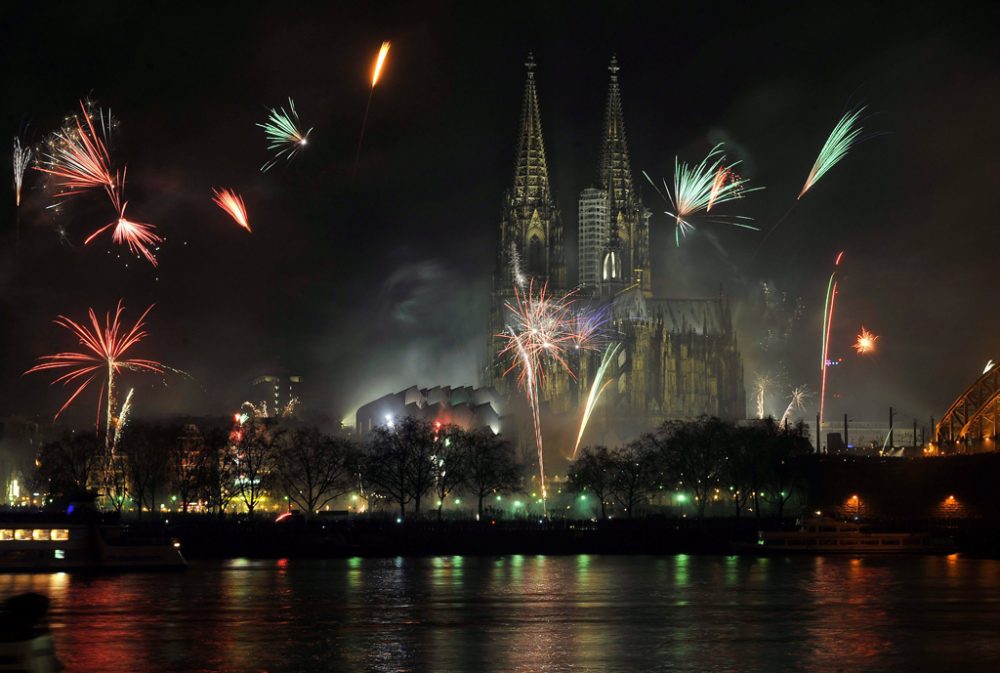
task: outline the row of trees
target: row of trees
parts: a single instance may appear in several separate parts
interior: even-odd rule
[[[166,500],[184,513],[195,503],[221,515],[236,501],[252,515],[267,497],[285,498],[307,517],[353,491],[370,502],[389,504],[403,518],[408,510],[420,517],[431,497],[441,518],[444,502],[458,494],[473,496],[482,517],[486,498],[520,491],[526,474],[510,443],[488,429],[471,431],[407,417],[372,431],[363,446],[344,436],[329,435],[293,420],[251,417],[233,427],[209,428],[202,432],[169,425],[135,424],[123,433],[121,443],[109,448],[101,436],[90,433],[69,434],[43,447],[39,460],[39,487],[56,496],[77,497],[86,492],[99,493],[110,508],[154,511]],[[812,452],[803,426],[781,427],[771,419],[739,425],[708,417],[693,421],[666,423],[657,430],[619,448],[587,447],[568,468],[569,491],[596,495],[604,519],[609,504],[631,517],[663,492],[691,494],[699,518],[713,499],[728,500],[737,518],[748,508],[760,516],[762,501],[774,507],[779,517],[802,481],[801,456]]]
[[[310,426],[278,425],[252,418],[238,428],[213,427],[196,434],[176,425],[138,424],[129,427],[118,445],[108,446],[99,433],[70,433],[42,447],[37,475],[41,487],[55,495],[71,499],[98,492],[109,507],[120,512],[132,502],[140,518],[144,510],[154,511],[169,496],[180,511],[187,513],[195,502],[221,515],[236,500],[253,514],[267,493],[285,496],[305,513],[314,512],[357,486],[356,474],[360,456],[354,444],[345,438],[327,435]]]
[[[126,430],[119,445],[107,446],[101,434],[69,433],[42,448],[37,476],[41,489],[67,499],[98,492],[109,507],[119,512],[133,504],[140,518],[144,510],[153,511],[168,498],[185,514],[195,502],[221,515],[235,500],[252,515],[266,497],[284,497],[307,517],[353,490],[392,503],[403,517],[409,505],[418,516],[427,497],[437,496],[439,518],[446,498],[458,492],[475,496],[481,515],[488,495],[513,492],[520,486],[522,471],[510,444],[487,429],[467,433],[459,428],[406,418],[391,427],[376,428],[363,447],[346,437],[326,435],[315,428],[286,419],[279,421],[250,417],[234,428],[216,427],[196,434],[174,425],[135,424]]]
[[[585,448],[569,467],[568,478],[571,490],[581,493],[591,492],[599,499],[602,519],[607,517],[607,504],[616,505],[630,517],[660,492],[680,490],[693,496],[698,517],[703,517],[707,506],[717,493],[730,504],[737,518],[749,508],[760,517],[762,501],[772,506],[780,518],[785,506],[800,487],[804,477],[802,457],[812,452],[805,425],[781,426],[771,418],[739,425],[711,417],[703,417],[693,421],[672,421],[624,446],[611,449],[602,446]]]

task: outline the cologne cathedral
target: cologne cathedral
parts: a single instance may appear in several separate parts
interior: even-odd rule
[[[517,400],[515,378],[497,356],[504,343],[497,335],[506,330],[510,320],[507,304],[513,300],[515,284],[529,276],[534,288],[547,283],[550,294],[561,295],[576,288],[574,309],[602,313],[608,340],[621,345],[604,374],[603,391],[584,436],[584,444],[623,442],[668,420],[690,418],[707,414],[735,420],[747,416],[742,364],[728,301],[722,294],[708,298],[670,298],[656,296],[653,290],[649,230],[651,213],[643,204],[633,176],[625,131],[617,59],[612,59],[601,154],[597,174],[598,186],[583,190],[579,199],[578,228],[579,275],[575,280],[568,276],[561,214],[553,194],[543,138],[533,58],[529,54],[513,181],[503,203],[499,248],[491,290],[490,341],[484,383]],[[573,375],[558,367],[549,367],[540,384],[542,414],[553,421],[562,447],[576,428],[602,358],[602,352],[581,351],[571,353]]]

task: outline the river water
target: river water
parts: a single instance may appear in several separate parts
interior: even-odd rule
[[[459,557],[196,563],[185,573],[87,577],[70,575],[0,575],[0,597],[28,589],[45,593],[53,600],[51,620],[59,654],[69,671],[82,673],[232,671],[264,672],[395,671],[484,673],[495,671],[818,671],[1000,671],[1000,561],[947,557],[760,559],[712,556],[624,557],[582,556],[514,556],[485,558]]]

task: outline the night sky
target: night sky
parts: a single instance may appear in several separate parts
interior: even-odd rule
[[[776,365],[758,352],[753,292],[763,279],[806,304],[788,351],[786,387],[804,383],[817,390],[823,290],[836,252],[847,251],[831,351],[846,363],[831,374],[830,414],[882,420],[891,403],[904,418],[936,416],[979,374],[988,358],[1000,359],[995,199],[1000,192],[1000,53],[996,45],[997,6],[716,3],[452,3],[28,3],[0,8],[2,128],[38,143],[88,94],[121,120],[111,150],[118,165],[128,164],[128,213],[166,235],[158,269],[127,255],[106,236],[83,248],[83,238],[112,218],[105,198],[85,194],[54,215],[39,172],[27,174],[16,250],[14,194],[9,186],[0,217],[0,415],[49,416],[65,399],[42,375],[21,376],[37,356],[75,345],[51,320],[60,313],[82,318],[88,306],[108,311],[122,297],[132,318],[153,302],[148,339],[134,352],[189,372],[194,379],[127,376],[137,388],[136,415],[229,413],[248,397],[252,378],[275,369],[303,374],[308,381],[306,404],[339,420],[365,401],[412,384],[475,384],[484,357],[489,281],[495,258],[503,192],[510,183],[528,50],[535,53],[543,125],[555,195],[562,210],[571,270],[575,279],[577,194],[596,181],[610,56],[617,52],[633,170],[669,177],[675,156],[696,162],[721,138],[760,191],[727,209],[769,227],[792,206],[817,153],[839,117],[854,104],[869,105],[865,128],[874,133],[805,195],[756,258],[751,258],[762,234],[705,224],[677,250],[662,206],[647,187],[644,203],[653,209],[654,278],[659,295],[711,296],[722,287],[734,299],[747,382]],[[314,127],[309,147],[296,161],[260,174],[268,154],[258,121],[293,96],[304,125]],[[393,41],[387,68],[374,96],[357,178],[351,172],[374,57],[382,39]],[[254,233],[243,232],[211,202],[211,187],[231,187],[245,196]],[[862,323],[880,336],[878,355],[860,360],[849,348]],[[93,418],[97,389],[67,416],[72,424]],[[779,394],[768,404],[780,415]]]

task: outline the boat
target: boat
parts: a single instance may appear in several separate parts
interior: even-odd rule
[[[799,520],[797,529],[793,531],[759,531],[756,543],[732,543],[736,549],[753,553],[793,554],[797,553],[816,554],[905,554],[948,553],[954,550],[953,540],[935,537],[929,532],[879,531],[869,524],[858,521],[846,521],[828,517],[811,517]]]
[[[180,541],[158,538],[137,537],[124,525],[49,519],[36,520],[26,519],[6,520],[0,517],[0,572],[51,572],[89,570],[109,570],[184,569],[187,564],[180,550]]]

